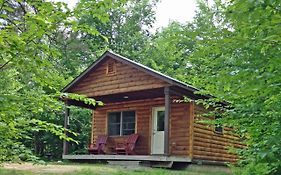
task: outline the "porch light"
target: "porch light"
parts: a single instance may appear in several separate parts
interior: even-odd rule
[[[128,99],[130,97],[126,96],[123,96],[124,99]]]

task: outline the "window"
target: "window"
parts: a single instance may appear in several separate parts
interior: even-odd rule
[[[164,131],[164,125],[165,111],[157,111],[157,131]]]
[[[223,133],[223,129],[221,125],[222,124],[215,124],[215,130],[214,128],[215,133],[222,134]],[[218,120],[222,117],[220,116],[216,116],[215,119]]]
[[[135,111],[123,111],[121,112],[112,112],[108,113],[108,135],[113,136],[118,136],[129,135],[135,133]]]
[[[110,135],[120,135],[120,131],[121,117],[121,112],[111,112],[113,113],[109,113],[108,118],[108,130],[109,128],[108,133]]]

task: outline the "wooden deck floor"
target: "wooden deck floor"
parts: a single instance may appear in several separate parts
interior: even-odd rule
[[[170,162],[184,162],[188,163],[192,161],[191,160],[189,157],[171,156],[155,155],[63,155],[63,159],[72,160],[105,160],[128,161],[151,161]]]

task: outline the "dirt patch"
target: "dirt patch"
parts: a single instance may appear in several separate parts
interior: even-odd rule
[[[59,173],[66,173],[78,171],[82,169],[82,167],[69,165],[40,165],[29,163],[15,164],[17,163],[10,163],[8,164],[3,164],[3,168],[17,170],[21,170],[30,171],[36,173]]]

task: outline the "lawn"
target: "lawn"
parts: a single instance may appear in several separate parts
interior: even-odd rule
[[[137,166],[104,165],[98,164],[75,164],[59,165],[55,164],[43,165],[35,165],[28,163],[23,164],[4,164],[0,169],[0,174],[3,175],[46,175],[64,174],[65,175],[147,175],[151,174],[156,175],[230,175],[228,168],[221,168],[206,166],[191,166],[184,170],[172,170],[168,169],[152,168]]]

